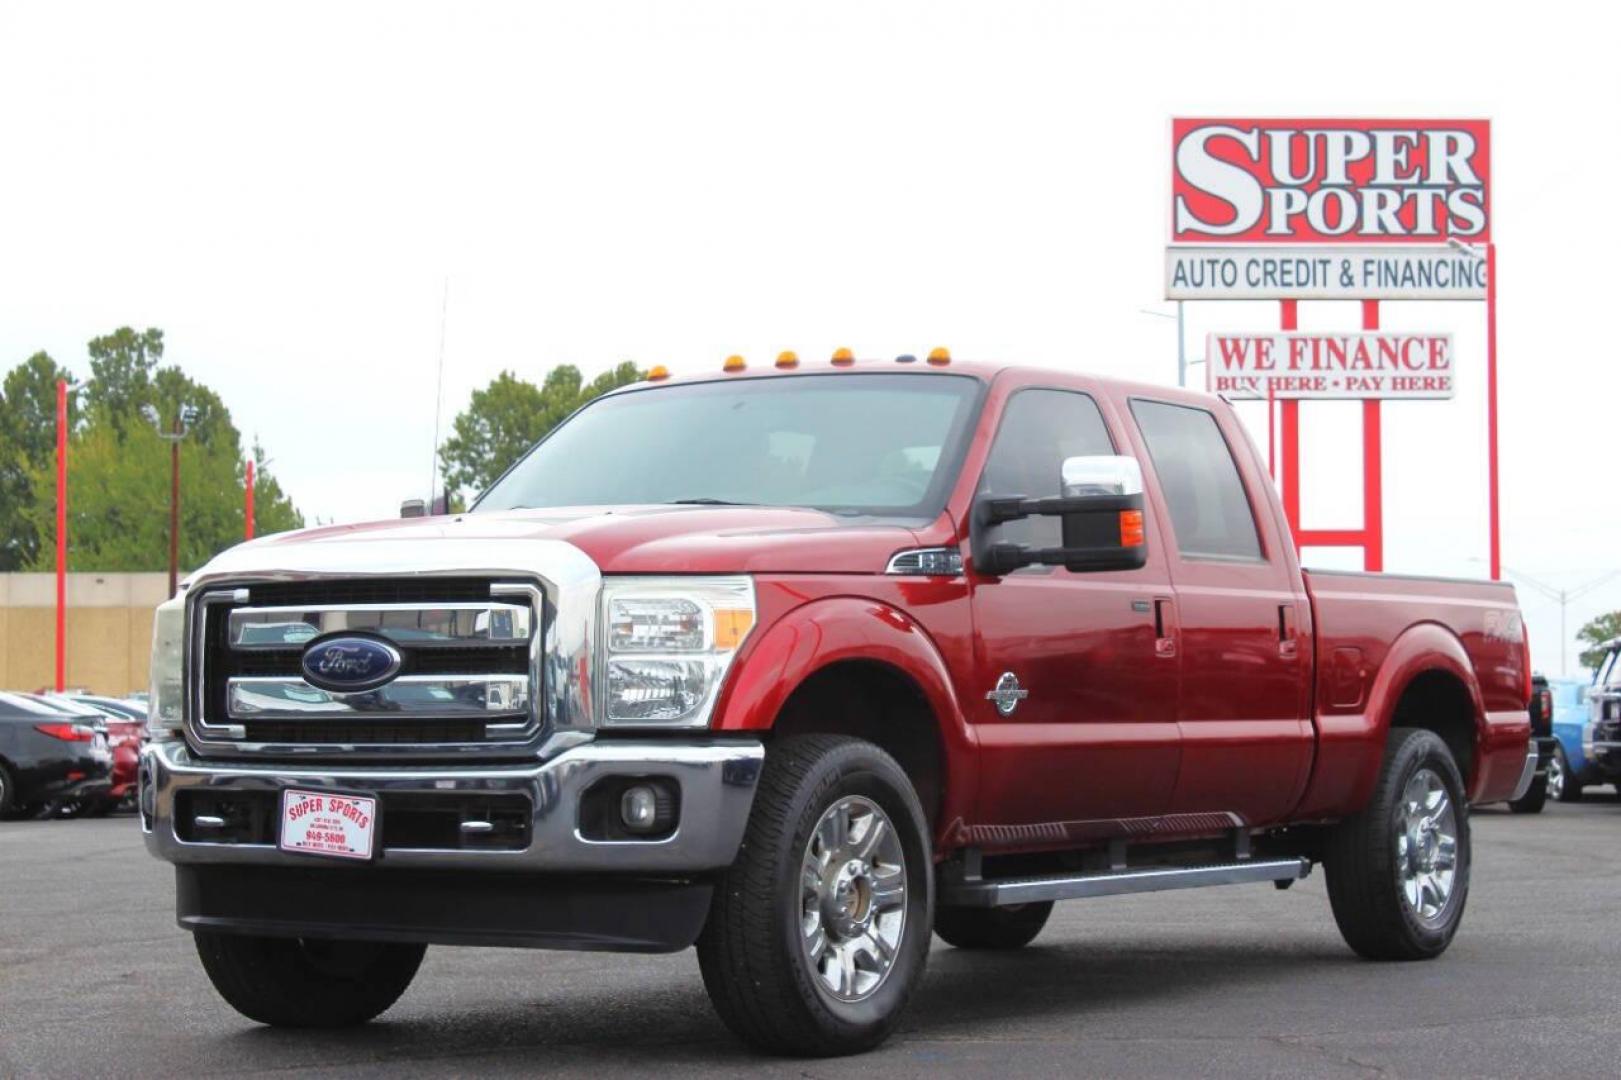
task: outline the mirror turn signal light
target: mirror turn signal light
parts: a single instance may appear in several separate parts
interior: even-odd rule
[[[951,357],[948,349],[942,346],[934,348],[927,356],[927,362],[932,365],[939,366],[949,365]]]
[[[741,355],[735,354],[727,357],[723,365],[723,371],[730,373],[744,370],[746,366],[744,359]]]
[[[1145,544],[1145,535],[1143,514],[1141,510],[1124,510],[1119,512],[1120,545],[1125,548],[1140,547]]]
[[[780,369],[791,369],[797,367],[799,361],[796,353],[790,350],[786,350],[778,354],[775,363],[776,367]]]
[[[841,347],[836,349],[832,355],[831,363],[836,366],[846,366],[853,365],[855,359],[852,350],[846,347]]]
[[[656,381],[665,379],[669,377],[669,372],[666,366],[662,365],[656,365],[648,371],[647,378],[648,381]]]

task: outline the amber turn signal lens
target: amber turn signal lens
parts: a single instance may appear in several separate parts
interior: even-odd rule
[[[754,613],[747,609],[718,609],[714,609],[714,645],[716,649],[727,650],[736,648],[752,627],[754,620]]]
[[[1119,515],[1120,529],[1120,542],[1122,547],[1139,547],[1144,545],[1145,541],[1144,523],[1142,511],[1138,510],[1122,510]]]
[[[837,348],[832,356],[831,361],[834,365],[844,366],[853,364],[855,359],[851,349],[844,347]]]
[[[733,372],[745,370],[746,365],[742,356],[734,354],[726,358],[723,367],[723,371],[728,372]]]
[[[796,353],[790,350],[786,350],[778,354],[775,364],[779,368],[787,369],[797,367],[798,363],[798,358]]]
[[[941,366],[949,364],[951,359],[949,350],[944,347],[936,347],[927,355],[927,362],[932,365]]]
[[[667,367],[661,365],[657,365],[649,370],[647,377],[648,381],[656,381],[668,378],[669,374]]]

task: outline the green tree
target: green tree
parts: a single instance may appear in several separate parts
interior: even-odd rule
[[[1621,636],[1621,610],[1601,615],[1589,621],[1577,633],[1578,640],[1590,646],[1580,653],[1579,660],[1584,667],[1596,671],[1605,654],[1604,643]]]
[[[446,482],[454,498],[486,489],[508,466],[584,403],[610,390],[644,379],[646,373],[627,361],[586,383],[578,368],[566,364],[550,370],[539,387],[507,370],[500,373],[486,388],[474,391],[469,406],[453,421],[453,431],[439,449]]]
[[[170,449],[157,430],[173,430],[184,408],[196,413],[181,447],[181,564],[195,568],[243,537],[245,468],[242,439],[219,395],[175,366],[160,366],[164,334],[155,328],[137,332],[127,326],[89,342],[92,378],[69,399],[73,409],[68,461],[69,568],[73,570],[141,571],[167,566]],[[39,353],[7,376],[0,408],[0,499],[14,498],[14,513],[0,500],[0,544],[1,559],[0,568],[51,569],[54,565],[55,523],[54,386],[57,376],[72,376]],[[302,518],[274,477],[265,470],[263,449],[254,445],[256,535],[301,527]]]
[[[34,498],[33,475],[39,469],[54,465],[56,434],[56,386],[59,378],[69,381],[69,427],[78,421],[78,396],[71,373],[58,365],[46,352],[38,352],[8,373],[0,384],[0,572],[20,569],[35,560],[39,549],[39,535],[27,511]]]

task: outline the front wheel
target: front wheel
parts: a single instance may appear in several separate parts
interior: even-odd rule
[[[1353,950],[1368,959],[1409,960],[1436,957],[1446,950],[1460,923],[1467,898],[1471,862],[1468,812],[1461,775],[1444,741],[1427,730],[1392,728],[1379,778],[1368,807],[1339,824],[1330,834],[1324,860],[1331,907],[1343,937]]]
[[[1583,792],[1582,785],[1573,774],[1562,746],[1556,745],[1548,770],[1547,787],[1549,797],[1561,802],[1570,803],[1581,801]]]
[[[845,736],[788,737],[770,745],[744,840],[736,861],[717,883],[708,920],[696,946],[705,986],[722,1020],[738,1036],[761,1050],[807,1056],[836,1056],[876,1047],[892,1030],[925,969],[932,913],[932,860],[925,817],[910,780],[891,756],[870,743]]]
[[[272,1026],[303,1028],[338,1028],[358,1025],[375,1018],[395,1003],[411,983],[425,954],[426,945],[247,936],[198,931],[194,941],[204,969],[221,997],[246,1018]]]

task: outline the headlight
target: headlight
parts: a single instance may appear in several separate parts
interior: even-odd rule
[[[603,594],[606,654],[605,723],[618,726],[636,725],[695,727],[707,726],[715,697],[732,659],[753,626],[756,613],[752,580],[746,577],[719,578],[644,578],[608,579]]]
[[[150,670],[150,687],[148,705],[148,732],[155,739],[181,737],[183,730],[182,705],[185,691],[183,675],[185,609],[183,597],[175,597],[159,605],[155,611]]]

